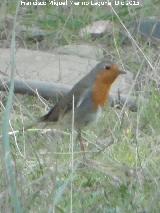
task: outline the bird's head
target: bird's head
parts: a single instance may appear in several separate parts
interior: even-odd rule
[[[119,65],[113,64],[109,65],[105,65],[104,69],[98,74],[97,79],[98,80],[102,82],[103,83],[111,85],[116,79],[120,74],[124,74],[127,73],[123,71],[117,66]]]

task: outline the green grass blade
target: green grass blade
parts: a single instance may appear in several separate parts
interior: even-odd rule
[[[12,35],[11,46],[11,77],[10,81],[11,83],[10,85],[8,97],[4,113],[2,129],[2,139],[4,155],[4,159],[7,177],[7,179],[9,187],[10,198],[12,207],[15,210],[13,211],[19,213],[22,212],[22,211],[20,203],[18,196],[16,181],[14,166],[12,157],[10,144],[8,132],[9,132],[9,123],[10,115],[12,104],[13,97],[14,93],[14,83],[15,63],[15,28],[17,13],[19,9],[20,1],[18,1],[17,5],[16,12],[13,29]]]

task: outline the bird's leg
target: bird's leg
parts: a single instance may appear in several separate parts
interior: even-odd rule
[[[85,148],[83,143],[81,134],[81,130],[78,130],[77,140],[79,141],[81,150],[83,154],[83,160],[86,161]]]

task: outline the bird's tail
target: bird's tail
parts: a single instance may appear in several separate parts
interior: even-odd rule
[[[31,122],[33,123],[28,124],[25,126],[24,126],[22,130],[24,131],[30,129],[31,129],[36,126],[40,123],[45,122],[57,122],[59,118],[59,107],[57,107],[56,105],[52,108],[51,108],[49,112],[42,116],[38,118],[33,121]]]
[[[49,110],[49,112],[38,119],[38,122],[57,122],[59,118],[60,113],[60,109],[58,105],[55,105],[54,107]]]
[[[24,125],[24,127],[19,130],[20,132],[23,131],[30,129],[31,129],[36,126],[38,126],[39,123],[48,122],[57,122],[59,118],[59,108],[56,104],[53,108],[51,108],[49,112],[42,116],[36,119],[31,122],[29,123],[31,124]]]

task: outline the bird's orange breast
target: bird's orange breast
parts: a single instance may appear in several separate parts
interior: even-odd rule
[[[96,82],[93,89],[93,97],[92,95],[93,103],[96,110],[99,106],[102,107],[103,107],[107,100],[108,99],[110,87],[112,85],[108,85],[104,83],[96,81]]]

